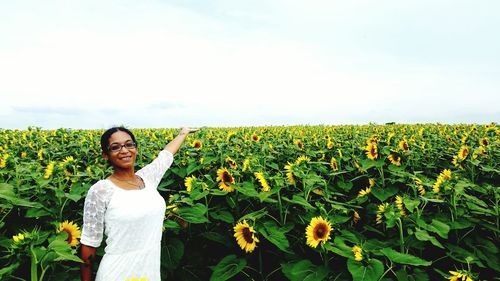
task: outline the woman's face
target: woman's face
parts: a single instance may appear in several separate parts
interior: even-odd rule
[[[121,131],[117,131],[110,136],[108,144],[108,153],[103,155],[104,159],[111,163],[114,168],[125,169],[129,169],[134,167],[134,165],[137,153],[135,146],[131,148],[127,148],[126,145],[130,145],[133,141],[131,137],[128,133]],[[113,152],[113,148],[120,148],[117,150]]]

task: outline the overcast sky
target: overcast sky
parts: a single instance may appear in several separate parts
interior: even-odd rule
[[[300,124],[358,124],[394,122],[403,123],[487,123],[500,121],[500,0],[421,0],[417,1],[307,0],[223,0],[89,1],[18,1],[0,0],[0,128],[24,128],[31,126],[46,128],[103,128],[122,124],[132,128],[145,127],[291,125]]]

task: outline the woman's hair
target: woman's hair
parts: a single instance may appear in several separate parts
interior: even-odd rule
[[[129,134],[132,139],[133,142],[137,144],[135,137],[131,131],[126,128],[122,126],[118,127],[112,127],[105,131],[101,137],[101,149],[103,153],[108,154],[109,139],[113,133],[114,133],[118,131],[122,131],[128,134]]]

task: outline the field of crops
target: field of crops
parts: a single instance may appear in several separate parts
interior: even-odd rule
[[[499,240],[500,208],[499,128],[496,124],[482,125],[452,125],[426,124],[417,125],[311,126],[219,128],[205,128],[189,136],[162,180],[159,189],[168,206],[165,216],[162,255],[162,277],[167,280],[500,280]],[[111,170],[101,156],[99,140],[103,130],[45,130],[30,128],[26,130],[0,130],[0,280],[79,280],[78,238],[86,192],[93,183],[108,176]],[[138,141],[137,170],[154,159],[160,150],[178,133],[179,129],[132,129]],[[97,252],[100,257],[103,253],[102,246]]]

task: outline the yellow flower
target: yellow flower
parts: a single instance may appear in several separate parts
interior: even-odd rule
[[[377,144],[373,142],[367,142],[367,146],[365,148],[366,154],[369,159],[374,160],[378,157]]]
[[[297,166],[301,164],[302,163],[306,163],[310,162],[310,158],[306,156],[300,156],[300,158],[299,156],[295,162],[295,166],[296,164]]]
[[[333,156],[330,161],[330,167],[331,167],[333,171],[338,171],[338,165],[336,160]]]
[[[398,145],[398,146],[401,150],[405,151],[409,150],[409,146],[406,140],[404,139],[400,141]]]
[[[354,223],[356,223],[361,219],[359,213],[356,211],[354,211],[353,215],[353,219]]]
[[[388,157],[388,158],[392,164],[396,166],[400,166],[401,164],[401,157],[398,156],[393,154],[390,154]]]
[[[426,192],[424,186],[423,187],[423,183],[419,178],[415,178],[415,183],[419,192],[419,193],[421,196],[425,195]]]
[[[373,178],[369,178],[369,186],[370,188],[374,187],[375,183],[375,180]]]
[[[185,182],[184,182],[186,189],[187,192],[190,193],[191,193],[193,186],[193,181],[197,178],[194,176],[189,177],[185,178]]]
[[[21,158],[26,158],[27,156],[27,154],[24,150],[21,154]]]
[[[287,182],[290,184],[295,184],[296,182],[293,173],[293,164],[289,163],[284,167],[286,171]]]
[[[337,149],[337,151],[339,155],[340,159],[341,157],[342,159],[343,155],[340,149]]]
[[[304,145],[301,140],[294,140],[294,142],[297,146],[299,149],[303,149],[304,147]]]
[[[442,171],[440,175],[445,180],[450,180],[452,176],[451,173],[452,172],[448,169],[446,169]]]
[[[469,153],[469,148],[466,146],[462,145],[458,154],[458,158],[461,160],[465,160],[465,159]]]
[[[358,261],[362,261],[363,259],[362,253],[362,249],[358,246],[356,245],[352,247],[352,251],[354,255],[355,260]]]
[[[259,240],[256,236],[256,231],[245,221],[247,220],[243,220],[242,222],[237,223],[237,225],[233,227],[234,233],[234,237],[235,237],[238,244],[241,248],[243,250],[245,250],[245,252],[250,253],[256,248],[256,243],[260,241]]]
[[[50,178],[53,172],[55,163],[54,161],[50,161],[45,171],[44,178],[46,179]]]
[[[330,149],[332,149],[334,145],[334,143],[332,141],[328,140],[327,144],[327,148]]]
[[[15,243],[17,243],[25,239],[27,235],[26,236],[22,233],[20,233],[18,234],[13,236],[12,238]]]
[[[199,140],[194,140],[191,145],[194,148],[198,150],[201,150],[203,146],[202,142]]]
[[[232,158],[228,157],[225,160],[226,163],[229,164],[232,169],[236,169],[237,168],[237,164]]]
[[[367,195],[371,192],[371,189],[372,188],[368,187],[365,189],[360,190],[357,197],[359,198],[363,197]]]
[[[487,138],[485,137],[486,138],[481,138],[480,141],[480,145],[483,146],[488,146],[489,142]]]
[[[331,225],[329,221],[325,219],[320,216],[311,219],[310,223],[306,229],[306,236],[307,244],[311,247],[316,248],[320,242],[324,243],[330,239]]]
[[[260,183],[262,187],[262,191],[265,192],[271,191],[269,190],[271,189],[270,187],[262,172],[255,172],[254,174],[257,179]]]
[[[401,216],[405,216],[406,214],[406,212],[404,208],[403,197],[402,197],[398,195],[397,194],[395,202],[396,206],[400,211]]]
[[[5,168],[7,164],[7,159],[9,158],[9,154],[4,154],[0,159],[0,168]]]
[[[451,281],[473,281],[473,280],[467,273],[467,272],[460,270],[459,272],[455,271],[449,271],[449,273],[453,276],[448,277],[447,279]]]
[[[258,142],[260,140],[260,136],[259,136],[255,133],[253,133],[251,137],[252,141]]]
[[[249,161],[250,163],[249,159],[245,159],[243,162],[243,164],[242,171],[246,171],[247,170],[249,166]]]
[[[234,188],[230,186],[230,184],[234,184],[235,182],[234,178],[226,168],[219,168],[217,172],[217,177],[216,179],[219,183],[219,189],[220,189],[227,192],[233,192]]]
[[[383,203],[378,206],[378,209],[376,213],[376,224],[381,224],[383,222],[383,218],[385,210],[388,208],[389,204],[387,203]]]
[[[59,224],[59,228],[58,232],[62,232],[62,231],[66,232],[68,236],[67,241],[70,246],[77,246],[79,243],[78,238],[80,238],[81,234],[79,227],[74,223],[72,222],[68,222],[67,220]]]

